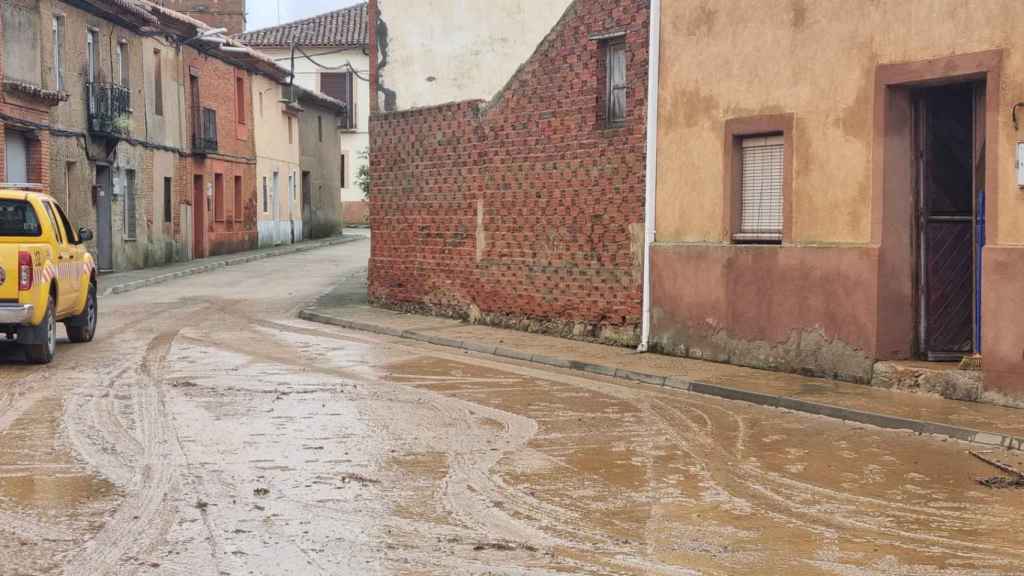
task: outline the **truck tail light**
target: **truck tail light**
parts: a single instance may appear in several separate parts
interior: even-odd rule
[[[32,258],[30,253],[25,251],[19,251],[19,272],[18,276],[19,282],[19,291],[27,291],[32,288],[34,281],[34,276]]]

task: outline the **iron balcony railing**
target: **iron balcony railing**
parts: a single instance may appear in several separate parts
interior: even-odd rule
[[[217,115],[215,110],[207,108],[193,111],[192,149],[196,153],[212,153],[218,151]]]
[[[130,90],[126,87],[111,83],[87,82],[86,89],[89,131],[98,134],[118,136],[125,136],[129,134],[131,115]]]

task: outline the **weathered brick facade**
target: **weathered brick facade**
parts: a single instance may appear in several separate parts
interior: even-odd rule
[[[194,256],[201,257],[253,249],[257,246],[256,161],[252,127],[253,117],[250,96],[251,77],[249,72],[187,47],[184,52],[188,79],[185,86],[185,94],[192,94],[193,82],[198,81],[199,108],[215,110],[217,123],[217,151],[204,154],[193,154],[187,161],[190,171],[189,182],[193,183],[193,210],[201,212],[194,229],[206,229],[194,249]],[[189,96],[187,117],[190,135],[195,134],[193,126],[198,116]],[[220,216],[216,211],[217,177],[221,177],[224,208]],[[236,212],[235,193],[236,177],[241,179],[241,213]],[[241,82],[243,101],[243,117],[239,117],[237,103],[237,82]],[[196,178],[201,178],[205,190],[199,196],[195,192]]]
[[[644,0],[577,0],[510,82],[491,102],[474,101],[374,115],[371,121],[371,226],[374,237],[370,267],[370,296],[375,303],[391,307],[423,309],[489,323],[627,344],[637,341],[641,315],[645,141],[649,3]],[[603,112],[605,38],[623,32],[627,46],[628,118],[622,126],[606,126]]]

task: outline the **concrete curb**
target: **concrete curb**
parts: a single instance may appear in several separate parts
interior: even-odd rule
[[[205,263],[200,260],[195,266],[173,272],[166,273],[103,288],[100,292],[100,297],[130,292],[143,288],[168,282],[177,279],[197,275],[228,267],[280,256],[284,256],[347,243],[363,239],[361,236],[341,236],[326,239],[299,243],[280,248],[253,253],[242,253],[237,256],[218,261]],[[100,276],[101,285],[104,279]]]
[[[776,396],[683,378],[662,376],[542,355],[534,355],[513,349],[422,334],[408,330],[404,331],[368,323],[348,320],[307,308],[299,312],[300,319],[361,331],[402,338],[468,351],[605,376],[664,387],[731,400],[806,413],[894,430],[908,430],[921,435],[937,435],[975,444],[1012,450],[1024,450],[1024,438],[970,429],[946,424],[923,421],[813,402],[788,396]]]

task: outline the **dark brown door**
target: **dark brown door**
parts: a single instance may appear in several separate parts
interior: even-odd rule
[[[922,356],[930,360],[956,360],[973,351],[974,326],[975,256],[974,224],[976,143],[975,138],[975,84],[961,84],[931,88],[922,91],[918,105],[919,174],[920,190],[919,208],[920,254],[920,335]]]
[[[203,176],[199,175],[194,175],[193,198],[193,258],[205,258],[205,253],[204,237],[205,231],[205,221],[207,206]]]

